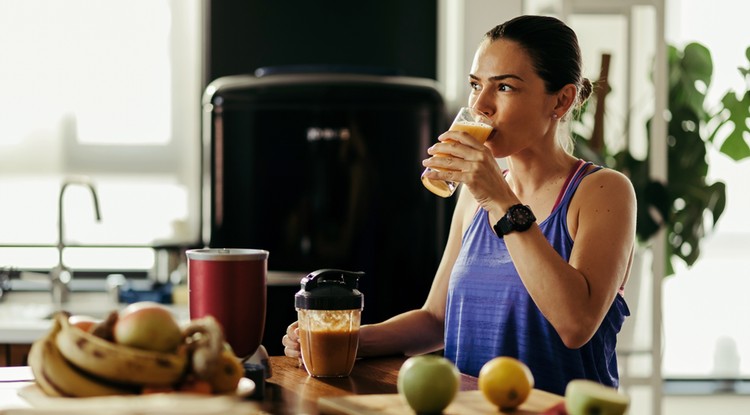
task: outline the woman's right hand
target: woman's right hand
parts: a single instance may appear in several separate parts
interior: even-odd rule
[[[286,333],[282,339],[282,343],[284,346],[284,352],[286,356],[293,357],[300,359],[300,363],[302,363],[299,339],[299,332],[298,323],[299,322],[295,321],[287,327]]]

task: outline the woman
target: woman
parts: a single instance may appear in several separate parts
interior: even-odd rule
[[[469,77],[471,92],[468,104],[489,116],[496,130],[483,146],[464,132],[445,131],[427,153],[449,155],[424,159],[423,166],[439,168],[427,177],[463,182],[464,186],[459,195],[445,251],[424,306],[376,324],[361,327],[359,355],[422,354],[443,349],[445,355],[464,373],[476,376],[484,363],[499,355],[514,356],[529,365],[538,388],[560,394],[572,378],[588,378],[613,387],[619,386],[615,351],[616,335],[629,311],[622,295],[629,271],[634,246],[636,204],[632,185],[623,174],[584,162],[572,156],[565,140],[557,140],[558,124],[591,93],[591,83],[582,77],[580,52],[575,32],[553,17],[522,16],[495,27],[485,35],[476,52]],[[300,356],[296,323],[289,327],[283,341],[287,356]],[[495,158],[506,158],[508,171],[499,168]]]

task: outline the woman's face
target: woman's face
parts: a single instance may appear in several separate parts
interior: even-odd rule
[[[476,52],[469,77],[469,82],[472,89],[468,104],[487,114],[493,121],[495,132],[486,143],[496,157],[504,157],[518,152],[532,146],[548,146],[555,143],[554,137],[556,124],[552,118],[558,96],[546,92],[544,82],[537,74],[527,53],[517,42],[499,39],[493,42],[484,40]]]

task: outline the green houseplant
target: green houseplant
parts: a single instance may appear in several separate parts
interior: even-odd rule
[[[591,158],[626,174],[633,183],[638,201],[637,234],[638,240],[646,244],[661,227],[667,227],[667,275],[673,275],[672,259],[680,259],[690,266],[700,257],[700,241],[713,228],[724,211],[726,200],[726,186],[722,181],[709,182],[707,178],[708,168],[707,152],[710,146],[715,146],[724,154],[735,160],[740,160],[750,156],[750,128],[747,121],[750,117],[750,92],[747,87],[739,96],[735,91],[727,91],[716,108],[708,108],[705,97],[714,71],[710,50],[698,43],[690,43],[681,50],[673,46],[668,46],[668,101],[667,154],[668,162],[667,183],[661,183],[650,178],[648,154],[644,160],[634,157],[627,149],[610,153],[601,142],[592,142],[591,135],[587,135],[584,114],[591,108],[584,107],[575,117],[573,134],[580,157]],[[750,65],[738,69],[746,82],[750,81]],[[606,96],[607,82],[597,92],[597,97]],[[750,62],[750,47],[745,54]],[[646,126],[650,131],[650,119]],[[705,227],[710,221],[710,229]]]

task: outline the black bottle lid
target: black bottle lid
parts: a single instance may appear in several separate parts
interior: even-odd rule
[[[299,309],[324,310],[343,310],[362,309],[364,304],[363,294],[358,290],[358,280],[365,273],[334,269],[320,269],[309,274],[301,280],[301,288],[295,295],[295,307]]]

